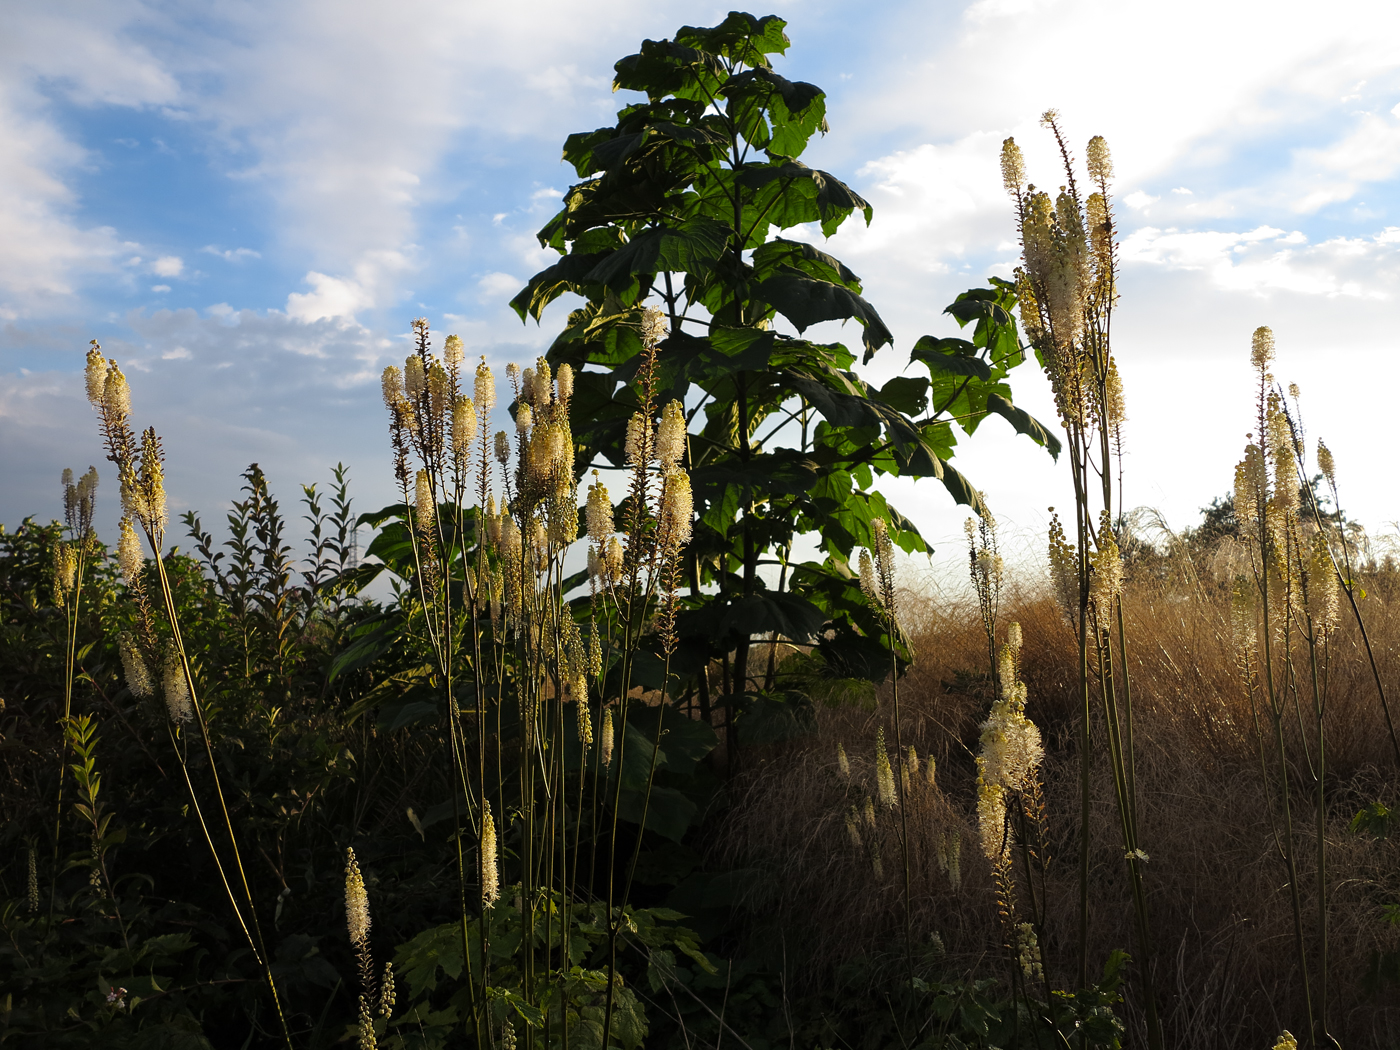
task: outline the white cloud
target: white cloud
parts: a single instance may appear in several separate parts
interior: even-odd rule
[[[335,462],[349,463],[360,511],[394,502],[394,483],[378,377],[385,364],[403,359],[408,344],[339,318],[303,321],[278,311],[256,312],[216,304],[201,312],[191,309],[131,313],[125,319],[128,336],[102,339],[104,352],[118,360],[131,379],[133,423],[154,426],[166,442],[168,490],[175,515],[188,508],[201,511],[206,525],[218,526],[220,508],[237,495],[240,471],[255,460],[265,468],[290,520],[295,518],[298,483],[321,480]],[[105,484],[109,483],[95,422],[83,396],[81,366],[86,339],[70,329],[44,333],[51,357],[30,375],[0,371],[0,446],[3,450],[0,519],[8,525],[27,513],[62,515],[57,480],[62,467],[97,463]],[[513,326],[503,341],[500,329],[470,321],[452,327],[500,373],[507,361],[531,362],[549,342],[549,333]],[[109,536],[120,513],[110,496],[98,498],[102,527]],[[0,349],[6,349],[21,333],[0,326]],[[495,421],[505,420],[503,404],[497,404]]]
[[[867,229],[862,215],[852,215],[832,243],[856,259],[895,250],[901,254],[901,261],[920,270],[942,272],[951,260],[984,250],[988,242],[1004,236],[1011,208],[1001,187],[998,167],[1001,138],[997,133],[976,132],[949,144],[926,144],[869,162],[858,171],[861,189],[875,207],[876,221]],[[819,240],[821,232],[813,230],[812,235]]]
[[[184,270],[184,262],[180,257],[167,255],[157,258],[151,266],[152,272],[162,277],[175,277],[181,275]]]
[[[63,132],[52,118],[50,94],[89,104],[140,106],[168,103],[178,94],[175,81],[144,49],[124,35],[124,28],[143,11],[140,4],[118,0],[95,7],[70,0],[51,3],[13,6],[6,10],[6,29],[0,36],[0,139],[7,145],[0,153],[0,243],[7,245],[0,257],[0,318],[37,317],[72,297],[85,277],[116,273],[120,257],[132,248],[112,226],[79,222],[74,215],[78,203],[66,180],[71,173],[93,161],[87,151]]]
[[[1123,241],[1120,254],[1126,264],[1148,264],[1165,269],[1203,271],[1217,289],[1259,295],[1271,292],[1286,292],[1312,296],[1390,300],[1400,289],[1400,248],[1389,230],[1370,237],[1335,237],[1311,246],[1300,233],[1264,226],[1245,232],[1162,230],[1147,226],[1136,231]]]
[[[399,252],[386,251],[366,254],[354,269],[353,276],[331,276],[315,271],[308,272],[304,280],[313,287],[310,293],[289,293],[286,304],[286,314],[304,323],[328,319],[343,319],[353,321],[357,312],[393,301],[397,277],[412,268],[409,259]]]
[[[155,293],[167,293],[171,291],[171,286],[162,284],[151,286],[151,291]]]
[[[234,249],[220,249],[214,245],[207,245],[200,249],[204,253],[212,254],[230,262],[240,262],[246,259],[262,258],[261,253],[255,250],[242,247]]]
[[[1311,213],[1331,203],[1351,200],[1366,184],[1391,180],[1400,169],[1400,126],[1373,115],[1365,115],[1358,120],[1350,133],[1324,147],[1298,150],[1294,155],[1294,174],[1302,193],[1294,203],[1294,209],[1301,213]]]
[[[287,300],[287,312],[292,318],[307,323],[324,319],[353,318],[355,311],[369,305],[370,301],[360,286],[351,281],[311,271],[305,276],[305,281],[313,286],[314,291],[307,293],[290,293]]]
[[[484,302],[501,303],[508,301],[524,286],[525,282],[507,273],[496,272],[485,275],[477,281],[479,299]]]

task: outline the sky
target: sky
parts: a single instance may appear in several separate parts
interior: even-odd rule
[[[99,525],[110,540],[118,517],[116,486],[82,390],[84,350],[95,337],[130,377],[134,420],[164,436],[172,512],[192,509],[216,527],[256,460],[291,517],[303,483],[325,483],[335,462],[348,463],[359,510],[394,501],[379,371],[407,354],[410,321],[421,315],[496,365],[534,360],[564,323],[566,299],[524,326],[506,303],[552,257],[534,239],[572,179],[559,154],[567,134],[609,124],[624,99],[611,93],[612,64],[647,39],[722,20],[727,5],[607,0],[590,5],[538,2],[307,0],[50,2],[6,7],[0,44],[0,521],[61,516],[61,469],[99,466]],[[1032,181],[1055,187],[1061,178],[1039,115],[1054,106],[1075,149],[1099,133],[1113,149],[1123,268],[1114,342],[1127,396],[1125,504],[1155,507],[1178,529],[1229,487],[1251,420],[1250,332],[1265,323],[1276,332],[1279,380],[1300,385],[1307,428],[1335,451],[1345,509],[1380,535],[1398,518],[1387,393],[1400,377],[1396,315],[1400,278],[1400,8],[1393,4],[981,0],[974,2],[777,0],[760,11],[785,17],[792,45],[777,71],[825,88],[831,129],[803,158],[845,180],[875,205],[872,225],[851,221],[823,247],[851,265],[896,338],[865,373],[878,382],[904,369],[918,337],[956,333],[944,305],[1017,264],[1013,213],[999,181],[998,149],[1009,134],[1025,149]],[[987,494],[1011,554],[1042,548],[1048,506],[1070,504],[1067,468],[993,418],[959,446],[956,464]],[[935,481],[880,485],[946,557],[958,558],[965,514]],[[1012,376],[1016,402],[1048,422],[1055,417],[1044,378],[1030,365]],[[857,329],[814,332],[858,344]]]

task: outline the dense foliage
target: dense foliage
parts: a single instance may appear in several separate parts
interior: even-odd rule
[[[683,569],[689,592],[674,669],[689,677],[712,660],[723,661],[722,695],[712,698],[705,675],[694,678],[702,718],[725,706],[728,747],[768,741],[802,718],[799,701],[811,684],[780,681],[768,639],[811,643],[819,674],[836,679],[882,679],[889,669],[880,629],[848,566],[856,547],[873,547],[872,522],[884,520],[906,552],[926,549],[915,525],[888,504],[874,481],[896,475],[939,479],[958,502],[979,508],[978,491],[951,463],[959,430],[968,436],[992,413],[1058,454],[1059,440],[1012,403],[1008,374],[1025,360],[1013,315],[1015,290],[1004,281],[963,294],[947,310],[962,325],[974,324],[972,339],[922,337],[909,354],[927,376],[896,376],[876,390],[851,370],[857,355],[838,342],[818,343],[802,335],[823,321],[858,323],[865,361],[895,340],[853,272],[835,257],[788,232],[834,234],[854,213],[871,222],[873,207],[836,177],[799,160],[813,135],[827,133],[825,93],[813,84],[787,80],[769,60],[788,48],[783,19],[735,13],[713,28],[684,27],[670,40],[650,41],[615,65],[615,89],[646,95],[618,111],[616,125],[569,136],[562,155],[582,180],[565,193],[562,210],[538,233],[541,245],[558,251],[562,259],[533,277],[512,303],[523,317],[535,316],[567,291],[583,298],[547,355],[554,368],[569,363],[577,373],[574,425],[578,467],[623,466],[627,421],[638,405],[632,382],[641,361],[638,316],[645,302],[659,300],[671,334],[662,342],[655,397],[683,403],[689,431],[686,457],[698,518]],[[814,545],[820,561],[801,558]]]

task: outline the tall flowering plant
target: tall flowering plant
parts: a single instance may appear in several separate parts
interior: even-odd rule
[[[1050,559],[1055,588],[1078,637],[1081,770],[1078,987],[1088,987],[1087,929],[1089,916],[1090,778],[1095,692],[1100,703],[1106,748],[1113,779],[1124,858],[1133,899],[1143,1001],[1149,1045],[1156,1050],[1162,1045],[1162,1032],[1150,977],[1152,942],[1143,877],[1146,858],[1138,833],[1131,693],[1121,595],[1123,571],[1114,522],[1122,514],[1121,459],[1125,415],[1123,387],[1112,349],[1112,320],[1118,296],[1115,231],[1111,197],[1112,159],[1104,138],[1092,137],[1086,149],[1087,196],[1083,191],[1056,111],[1042,117],[1059,150],[1066,182],[1055,196],[1028,183],[1023,155],[1013,138],[1004,141],[1001,157],[1003,182],[1014,203],[1023,256],[1016,283],[1023,328],[1051,385],[1060,422],[1066,434],[1075,502],[1069,537],[1052,507]]]
[[[621,831],[623,821],[647,828],[667,717],[674,717],[669,662],[675,647],[682,554],[692,534],[693,509],[689,475],[682,467],[687,434],[680,403],[658,404],[655,386],[666,318],[657,310],[641,310],[635,319],[644,350],[625,445],[626,496],[619,507],[596,471],[580,507],[571,414],[575,377],[571,365],[506,366],[511,426],[493,431],[496,379],[484,359],[467,379],[462,341],[450,335],[435,354],[426,320],[415,322],[416,348],[403,365],[385,368],[382,384],[403,507],[399,537],[409,554],[397,568],[414,600],[408,628],[428,653],[456,786],[458,876],[463,902],[458,932],[477,1037],[483,1045],[512,1040],[523,1018],[527,1043],[535,1038],[533,1019],[566,1042],[580,1025],[598,1024],[605,1044],[617,1024],[632,1024],[637,1004],[618,978],[618,947],[635,923],[627,903],[642,837]],[[503,1012],[499,952],[491,942],[504,896],[520,914],[521,932],[512,967],[526,1012]],[[581,920],[603,930],[604,978],[581,977],[578,932]],[[661,656],[660,688],[637,670],[643,650]],[[575,557],[586,561],[586,573],[569,572]]]

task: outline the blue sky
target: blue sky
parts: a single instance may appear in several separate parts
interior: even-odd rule
[[[260,461],[285,503],[339,459],[349,463],[362,510],[393,498],[377,372],[404,354],[410,319],[423,315],[499,365],[539,354],[568,307],[556,303],[541,327],[521,325],[505,302],[547,258],[532,239],[570,180],[558,156],[565,135],[612,122],[611,64],[647,38],[722,19],[726,5],[620,2],[595,4],[336,1],[207,3],[114,1],[12,6],[0,47],[0,515],[1,522],[58,514],[60,470],[98,464],[103,528],[115,525],[116,498],[79,381],[86,340],[96,337],[130,374],[137,421],[154,423],[167,440],[172,505],[219,519],[247,462]],[[867,5],[821,1],[774,3],[794,43],[779,70],[826,88],[832,132],[806,158],[847,180],[876,205],[870,229],[850,224],[827,247],[855,268],[898,340],[871,368],[876,379],[897,370],[920,334],[952,332],[940,309],[960,291],[1014,265],[1012,214],[997,177],[997,148],[1012,133],[1027,151],[1033,180],[1059,184],[1039,112],[1056,105],[1074,142],[1103,133],[1115,152],[1124,271],[1116,344],[1129,406],[1128,503],[1158,506],[1177,527],[1228,486],[1249,424],[1248,335],[1260,323],[1277,331],[1280,379],[1300,384],[1311,429],[1334,447],[1350,509],[1381,534],[1400,513],[1389,490],[1390,420],[1383,393],[1397,378],[1396,294],[1400,289],[1400,62],[1392,46],[1400,20],[1394,5],[1015,0]],[[1066,500],[1064,471],[993,419],[959,454],[1018,544],[1039,546],[1048,504]],[[890,497],[952,554],[963,516],[936,486],[895,483]],[[1018,378],[1017,400],[1047,420],[1053,416],[1041,377],[1028,370]]]

